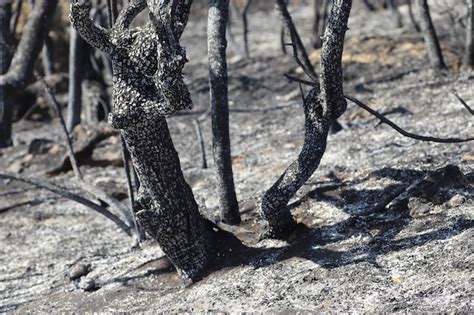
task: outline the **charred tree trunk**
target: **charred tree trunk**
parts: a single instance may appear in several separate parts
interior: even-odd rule
[[[240,215],[235,191],[232,167],[231,151],[229,133],[228,83],[227,73],[226,50],[227,43],[225,38],[229,0],[210,0],[209,5],[208,28],[208,43],[209,75],[211,108],[213,143],[212,141],[214,159],[217,178],[218,195],[221,211],[221,218],[225,223],[234,224],[240,223]]]
[[[342,67],[341,63],[344,39],[352,1],[346,0],[334,0],[327,26],[323,39],[323,44],[321,54],[321,74],[319,82],[314,82],[316,86],[309,92],[304,101],[305,121],[305,134],[303,147],[298,157],[263,196],[260,208],[261,213],[267,224],[267,237],[286,238],[292,231],[296,224],[287,205],[291,198],[316,170],[325,151],[328,132],[330,125],[345,111],[346,102],[343,96],[342,73]]]
[[[80,124],[81,120],[82,98],[82,83],[85,72],[85,58],[87,54],[83,39],[79,35],[71,26],[70,33],[69,60],[69,76],[68,97],[67,120],[67,128],[70,133],[76,125]]]
[[[10,21],[12,17],[12,0],[0,0],[0,76],[7,72],[12,58],[11,48],[12,40],[12,35],[10,32]],[[6,147],[11,145],[11,136],[12,114],[12,105],[8,97],[8,86],[0,86],[0,148]]]
[[[9,55],[12,49],[6,46],[10,43],[4,41],[1,54],[7,57],[6,59],[1,61],[2,65],[2,73],[0,76],[0,93],[3,100],[3,113],[0,115],[1,145],[11,145],[10,134],[11,136],[12,112],[11,103],[8,102],[8,90],[13,88],[20,89],[24,87],[31,75],[33,71],[35,63],[43,45],[44,40],[51,26],[52,19],[57,4],[57,0],[41,0],[36,3],[35,8],[28,19],[21,38],[16,50],[9,64],[8,71],[5,72],[3,67],[7,64],[11,57]],[[11,16],[11,3],[7,0],[0,0],[2,5],[2,10],[7,10],[1,13],[9,23]],[[2,28],[0,32],[4,36],[9,33],[10,26],[2,19]],[[8,5],[9,9],[5,9]]]
[[[445,64],[440,46],[432,20],[430,14],[429,8],[426,0],[416,0],[417,9],[418,9],[420,27],[427,48],[428,54],[432,68],[438,70],[442,70],[447,68]]]
[[[464,66],[473,69],[474,67],[474,35],[473,31],[474,27],[474,0],[468,0],[469,11],[468,12],[468,18],[466,30],[466,40],[465,47],[464,62]]]
[[[120,13],[113,28],[107,31],[94,25],[89,18],[90,3],[73,2],[71,9],[71,20],[78,33],[91,45],[105,52],[112,61],[113,71],[113,110],[109,117],[109,121],[114,128],[122,129],[123,135],[130,150],[133,162],[143,189],[139,195],[135,209],[138,220],[148,234],[157,240],[163,250],[183,277],[198,280],[214,256],[212,230],[208,222],[200,214],[191,189],[184,179],[178,155],[173,145],[165,117],[181,109],[189,109],[192,105],[189,92],[182,79],[182,69],[186,61],[185,51],[179,44],[179,39],[187,22],[191,1],[152,1],[148,2],[152,24],[132,31],[128,29],[133,18],[146,7],[145,0],[131,0]]]

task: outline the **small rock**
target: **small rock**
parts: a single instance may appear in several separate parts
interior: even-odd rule
[[[68,277],[71,281],[74,280],[78,279],[83,276],[87,275],[90,271],[90,265],[82,264],[77,264],[70,268],[70,269],[68,272]]]
[[[96,283],[94,279],[90,278],[82,278],[77,285],[78,288],[85,291],[91,291],[96,289]]]
[[[457,207],[463,204],[466,200],[465,196],[464,196],[460,194],[456,194],[448,201],[448,205],[451,207]]]

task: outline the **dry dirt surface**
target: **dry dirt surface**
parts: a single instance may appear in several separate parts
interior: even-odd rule
[[[230,122],[235,180],[243,221],[240,227],[224,227],[240,238],[244,244],[228,254],[225,263],[199,282],[187,287],[183,284],[155,242],[148,240],[139,248],[109,221],[82,206],[44,191],[14,181],[0,181],[0,313],[73,312],[305,312],[473,312],[474,153],[472,144],[434,144],[405,138],[351,104],[340,121],[345,129],[330,136],[327,150],[320,167],[291,202],[291,208],[300,225],[288,241],[258,240],[261,221],[257,213],[258,200],[297,155],[303,142],[303,113],[297,85],[286,80],[281,74],[297,70],[291,56],[282,55],[279,45],[280,22],[273,11],[253,11],[250,15],[250,59],[241,58],[235,44],[229,44]],[[344,55],[345,93],[359,98],[411,132],[425,135],[466,137],[474,135],[474,120],[451,93],[453,89],[474,107],[474,72],[462,72],[459,68],[461,51],[449,30],[450,24],[441,7],[433,6],[434,16],[450,71],[436,75],[429,68],[421,37],[411,29],[406,7],[401,7],[405,27],[395,29],[389,12],[368,13],[355,4],[351,17]],[[211,218],[218,216],[210,140],[210,118],[201,122],[210,169],[200,169],[200,151],[192,122],[208,108],[205,17],[192,17],[182,41],[187,48],[190,62],[185,71],[196,107],[193,111],[170,117],[169,123],[185,174],[204,213]],[[50,123],[21,121],[14,125],[16,147],[1,150],[0,169],[68,184],[74,175],[64,171],[64,149],[58,122],[54,119]],[[121,199],[126,197],[125,179],[119,156],[117,136],[112,132],[95,146],[92,155],[83,161],[82,169],[88,182],[102,187]],[[309,43],[311,19],[309,8],[291,10],[305,42]],[[48,139],[41,148],[31,151],[33,139]],[[237,44],[241,39],[238,24],[233,29]],[[309,54],[317,64],[319,51]]]

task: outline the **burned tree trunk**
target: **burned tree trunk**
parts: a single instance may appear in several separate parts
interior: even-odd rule
[[[82,98],[82,83],[85,72],[85,58],[87,55],[85,44],[83,40],[71,26],[70,33],[69,60],[69,76],[68,97],[67,120],[67,128],[70,133],[76,125],[80,124],[81,120]]]
[[[228,82],[227,73],[226,50],[227,43],[225,36],[228,13],[229,0],[210,0],[209,5],[208,28],[208,44],[209,74],[213,143],[213,153],[217,178],[218,195],[221,211],[221,219],[225,222],[231,224],[236,224],[240,223],[240,215],[235,190],[233,177],[231,151],[229,133]]]
[[[2,40],[1,54],[2,58],[1,62],[2,66],[0,78],[0,94],[2,99],[1,104],[3,113],[0,112],[0,145],[5,146],[11,145],[10,134],[11,136],[12,112],[11,104],[8,100],[8,89],[15,88],[19,89],[25,86],[33,71],[35,63],[43,45],[44,40],[51,26],[52,19],[57,5],[57,0],[38,0],[26,24],[21,38],[13,57],[9,63],[11,57],[10,53],[13,48],[7,47],[8,43],[9,25],[5,24],[10,22],[11,15],[11,5],[9,0],[0,0],[2,15],[0,35]],[[9,62],[8,71],[5,70]]]
[[[468,12],[468,18],[466,30],[466,38],[464,58],[464,66],[470,68],[474,68],[474,35],[473,31],[474,27],[474,0],[468,0],[469,11]]]
[[[8,46],[12,44],[12,35],[10,32],[10,20],[12,16],[12,0],[0,0],[0,76],[7,72],[12,58],[11,48]],[[8,97],[8,86],[0,86],[0,148],[6,147],[11,145],[12,105]]]
[[[347,0],[334,0],[325,33],[323,37],[323,44],[321,54],[321,74],[319,82],[314,82],[315,87],[308,93],[304,100],[305,122],[305,134],[303,147],[298,157],[263,196],[260,208],[261,213],[267,224],[267,237],[284,238],[294,229],[296,224],[287,206],[290,199],[316,170],[325,151],[328,132],[330,125],[345,111],[346,102],[343,96],[342,73],[342,67],[341,63],[345,33],[352,2]]]
[[[442,70],[447,68],[443,58],[441,49],[432,20],[430,14],[429,8],[426,0],[416,0],[417,10],[418,8],[419,20],[421,30],[425,43],[427,47],[428,54],[430,61],[432,67],[437,70]]]
[[[113,71],[113,110],[109,117],[109,121],[114,128],[122,129],[123,135],[130,150],[133,162],[143,189],[139,195],[135,209],[138,221],[151,236],[157,240],[163,250],[183,277],[198,280],[214,255],[212,230],[208,222],[200,214],[191,189],[184,179],[178,155],[173,145],[165,117],[178,110],[191,108],[192,104],[189,93],[182,77],[182,69],[186,61],[185,51],[179,44],[179,39],[187,22],[191,1],[148,1],[152,23],[132,31],[128,29],[133,18],[147,6],[145,0],[131,0],[120,13],[113,28],[107,31],[94,25],[89,18],[90,3],[73,2],[71,8],[71,20],[78,33],[91,45],[105,52],[112,61]]]

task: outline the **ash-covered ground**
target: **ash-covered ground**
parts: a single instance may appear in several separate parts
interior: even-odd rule
[[[80,205],[47,192],[14,181],[0,181],[0,312],[199,312],[210,311],[241,312],[454,312],[471,313],[473,309],[474,153],[472,144],[435,144],[405,138],[352,104],[340,120],[344,130],[331,135],[320,167],[293,199],[290,206],[300,226],[288,241],[258,240],[261,221],[257,211],[259,199],[297,155],[303,143],[303,114],[298,86],[281,76],[291,70],[300,75],[291,56],[282,54],[279,42],[280,21],[275,12],[253,10],[250,15],[250,58],[243,58],[239,47],[230,41],[228,51],[229,73],[230,125],[234,173],[243,222],[239,227],[224,227],[240,238],[245,245],[229,255],[228,264],[214,271],[198,283],[185,287],[154,241],[148,240],[139,248],[132,248],[133,241],[103,217]],[[462,32],[454,39],[443,7],[433,6],[433,15],[450,71],[438,74],[430,70],[422,39],[409,22],[406,5],[401,7],[405,27],[397,29],[389,11],[370,13],[355,4],[351,15],[343,59],[345,93],[357,97],[413,133],[443,137],[468,137],[473,135],[474,120],[451,93],[453,89],[474,107],[473,71],[460,71]],[[206,17],[192,17],[182,40],[190,61],[185,72],[195,105],[193,112],[176,115],[168,120],[186,178],[206,216],[216,219],[218,208],[212,162],[209,116],[201,123],[210,168],[202,170],[200,149],[192,120],[203,116],[209,106],[206,49]],[[65,150],[58,122],[23,120],[14,124],[15,146],[1,151],[0,169],[68,184],[74,173],[63,171]],[[119,198],[126,198],[125,176],[121,167],[118,136],[108,129],[108,135],[96,145],[81,167],[88,182],[100,186]],[[311,9],[295,7],[292,12],[303,39],[310,48]],[[105,125],[80,128],[76,133],[87,139],[93,129],[109,128]],[[31,149],[33,139],[48,139],[53,142],[41,141],[41,148]],[[239,24],[233,27],[236,44],[241,42]],[[312,61],[318,63],[319,51],[309,50]]]

